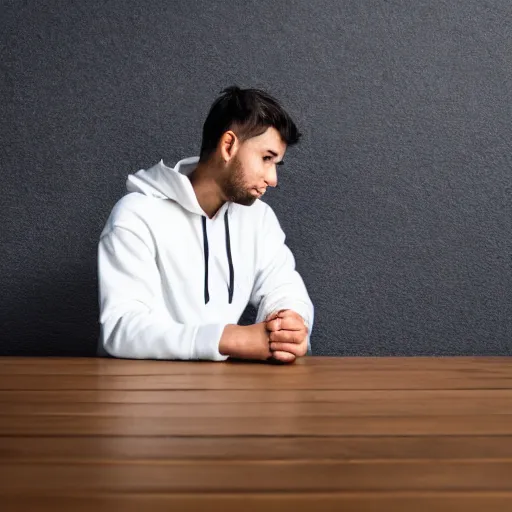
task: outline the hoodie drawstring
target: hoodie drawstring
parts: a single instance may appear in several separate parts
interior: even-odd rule
[[[231,305],[234,291],[234,269],[232,260],[230,240],[229,226],[228,215],[228,210],[226,210],[224,218],[225,228],[226,249],[228,260],[230,274],[229,291],[229,302]]]
[[[229,228],[228,211],[226,211],[224,218],[226,243],[226,249],[229,267],[230,278],[228,290],[229,298],[229,304],[232,303],[234,291],[234,268],[232,258],[231,249]],[[204,252],[205,262],[204,287],[204,295],[205,305],[210,301],[209,292],[208,280],[209,260],[209,250],[206,223],[206,217],[203,216],[202,219]]]
[[[204,255],[205,259],[205,263],[204,286],[204,297],[205,303],[206,305],[209,301],[208,276],[208,269],[209,251],[207,235],[206,226],[206,217],[202,216],[203,235]]]

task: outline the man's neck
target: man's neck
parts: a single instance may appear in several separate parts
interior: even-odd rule
[[[211,220],[226,201],[223,196],[222,191],[214,177],[216,170],[211,165],[199,163],[195,170],[188,176],[193,188],[200,206]]]

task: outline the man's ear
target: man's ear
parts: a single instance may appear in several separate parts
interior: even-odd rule
[[[234,132],[228,129],[222,136],[220,142],[220,151],[222,159],[227,163],[230,159],[231,160],[238,150],[239,142],[238,138]]]

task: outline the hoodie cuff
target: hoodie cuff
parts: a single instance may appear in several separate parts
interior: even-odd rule
[[[224,324],[208,324],[198,328],[195,340],[195,344],[193,349],[192,358],[196,359],[216,361],[224,361],[228,359],[228,355],[224,355],[219,352],[219,345],[225,326]]]

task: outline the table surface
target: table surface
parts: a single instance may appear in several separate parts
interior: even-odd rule
[[[170,510],[275,511],[337,510],[352,511],[512,511],[512,358],[332,358],[308,357],[290,366],[248,363],[171,362],[73,358],[0,358],[0,507],[2,511],[166,511]]]

